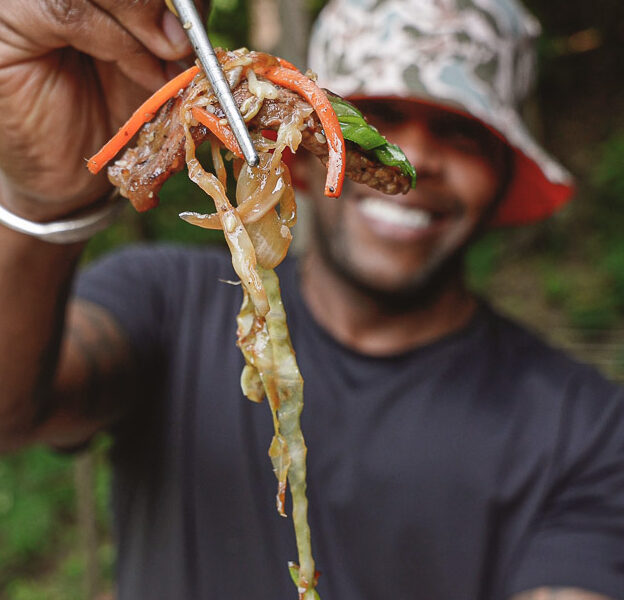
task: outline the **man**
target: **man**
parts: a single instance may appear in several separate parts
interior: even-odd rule
[[[527,88],[527,41],[537,26],[514,2],[333,2],[318,24],[312,62],[322,83],[348,95],[365,95],[363,107],[409,155],[419,172],[419,184],[404,197],[387,198],[360,186],[350,185],[340,200],[314,197],[315,231],[306,256],[279,269],[294,347],[306,382],[303,428],[308,445],[310,516],[321,598],[606,600],[624,599],[624,429],[622,393],[587,367],[579,366],[496,314],[466,290],[461,277],[461,257],[468,242],[486,225],[536,220],[552,212],[570,192],[566,173],[537,148],[521,125],[513,104]],[[242,360],[233,344],[240,289],[218,282],[234,278],[227,258],[213,250],[154,247],[131,249],[110,257],[79,278],[64,327],[62,317],[80,244],[52,245],[0,227],[0,379],[1,443],[6,450],[38,441],[65,448],[78,446],[108,427],[114,435],[114,507],[119,556],[119,598],[287,598],[294,594],[284,563],[296,555],[289,522],[276,517],[273,504],[274,478],[265,455],[272,427],[267,409],[242,401],[238,381]],[[0,51],[0,205],[30,220],[53,221],[103,195],[105,183],[84,176],[80,158],[94,151],[136,102],[137,89],[155,87],[163,78],[159,60],[175,60],[187,52],[179,31],[157,2],[22,2],[4,7]],[[318,172],[309,181],[313,197],[320,177]]]

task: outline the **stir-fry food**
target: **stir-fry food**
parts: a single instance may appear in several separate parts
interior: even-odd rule
[[[345,175],[387,193],[405,193],[415,182],[415,172],[399,148],[386,141],[351,104],[318,87],[311,76],[303,75],[287,62],[270,55],[245,50],[216,51],[260,157],[260,166],[252,168],[243,162],[239,148],[208,81],[198,67],[192,67],[167,84],[142,105],[112,139],[88,161],[88,168],[96,174],[138,133],[135,144],[108,168],[108,177],[140,212],[158,205],[158,193],[167,178],[187,166],[189,178],[213,199],[216,209],[214,214],[182,213],[181,218],[196,226],[222,230],[232,256],[232,264],[242,284],[243,302],[238,318],[238,343],[246,362],[241,378],[242,392],[255,403],[266,397],[273,416],[274,435],[268,450],[278,482],[277,511],[285,517],[285,493],[289,484],[299,562],[288,565],[301,600],[318,599],[307,512],[306,483],[306,448],[299,423],[303,404],[303,382],[291,343],[275,268],[285,257],[292,237],[289,229],[296,223],[296,204],[289,171],[283,160],[286,148],[295,153],[300,145],[320,158],[327,167],[325,195],[339,197]],[[222,151],[235,162],[236,204],[231,203],[226,194],[226,171]],[[210,143],[215,174],[205,171],[196,156],[196,148],[206,140]]]

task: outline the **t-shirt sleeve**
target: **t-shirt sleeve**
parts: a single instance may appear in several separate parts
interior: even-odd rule
[[[204,304],[211,301],[215,282],[220,278],[232,278],[231,263],[224,261],[218,252],[212,249],[148,244],[128,247],[110,254],[90,265],[78,274],[74,289],[74,296],[96,304],[108,311],[128,338],[141,367],[151,368],[157,360],[165,359],[183,315],[197,309],[193,303],[200,299]]]
[[[595,377],[593,381],[575,384],[562,408],[560,431],[556,433],[555,453],[551,460],[552,484],[543,506],[522,549],[507,587],[506,599],[523,591],[540,587],[569,587],[583,589],[604,595],[615,600],[624,600],[624,394],[609,383]]]
[[[166,289],[163,284],[167,280],[168,264],[172,259],[167,252],[147,246],[136,246],[117,251],[93,263],[79,273],[74,290],[75,296],[101,306],[115,319],[130,342],[136,357],[145,366],[156,357],[162,344],[162,329],[159,325],[163,323],[167,307]]]

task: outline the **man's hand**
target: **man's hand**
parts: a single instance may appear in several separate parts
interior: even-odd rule
[[[0,203],[26,217],[45,220],[56,218],[97,199],[110,187],[104,174],[94,177],[88,173],[84,163],[116,130],[146,96],[164,83],[169,76],[170,62],[189,55],[190,49],[181,26],[162,0],[3,0],[0,12]]]
[[[111,136],[145,97],[173,75],[171,63],[191,53],[183,28],[161,0],[2,0],[0,10],[0,204],[29,219],[54,220],[97,199],[110,187],[104,174],[94,177],[87,171],[85,161]],[[84,441],[130,406],[128,399],[134,381],[129,346],[123,333],[111,317],[74,301],[66,311],[71,279],[83,245],[51,245],[0,226],[0,417],[0,451],[7,451],[35,441],[64,446]],[[65,330],[65,313],[69,312],[69,334]]]
[[[576,588],[559,588],[543,587],[518,594],[513,596],[510,600],[612,600],[605,596],[591,592]]]

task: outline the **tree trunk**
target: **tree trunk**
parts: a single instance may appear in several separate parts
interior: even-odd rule
[[[97,595],[99,584],[99,568],[97,556],[98,550],[96,512],[94,489],[95,484],[94,477],[94,458],[92,452],[87,451],[76,458],[74,470],[77,503],[78,523],[81,549],[85,560],[84,587],[84,597],[88,600],[93,600]]]

